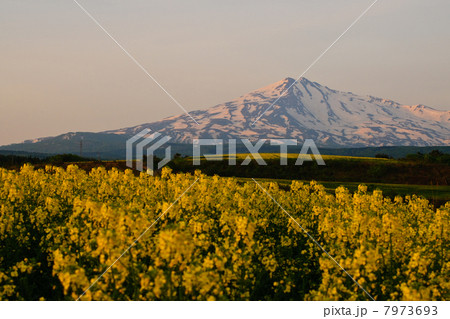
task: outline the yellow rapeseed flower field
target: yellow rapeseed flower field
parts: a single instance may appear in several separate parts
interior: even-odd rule
[[[51,166],[38,170],[26,164],[19,172],[0,169],[0,300],[75,300],[167,209],[166,214],[83,295],[81,300],[367,300],[367,295],[321,250],[298,227],[254,182],[239,183],[233,178],[208,177],[198,172],[194,176],[187,174],[174,174],[165,168],[159,178],[143,174],[137,177],[130,171],[93,169],[89,174],[73,165],[65,169]],[[303,227],[377,300],[444,300],[450,297],[450,262],[448,256],[450,245],[450,203],[436,210],[424,199],[414,196],[387,198],[379,191],[370,192],[362,185],[354,195],[341,186],[334,195],[327,194],[323,186],[313,182],[307,184],[293,181],[289,191],[279,189],[277,183],[261,183],[267,191]],[[170,206],[198,177],[198,182],[171,207]]]

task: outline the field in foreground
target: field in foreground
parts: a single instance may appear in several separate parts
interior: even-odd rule
[[[317,181],[317,183],[323,185],[328,193],[335,194],[336,189],[341,186],[345,187],[347,189],[352,193],[357,192],[360,185],[366,185],[368,191],[372,192],[379,189],[385,197],[395,198],[395,196],[399,196],[416,195],[420,197],[428,199],[431,204],[436,207],[440,207],[441,206],[450,200],[450,186],[446,185],[442,185],[438,186],[434,185],[419,185],[397,184],[373,183],[343,182]],[[256,180],[260,182],[275,182],[282,188],[288,190],[293,180],[279,179],[257,178]],[[236,179],[241,182],[248,182],[253,180],[250,178],[245,178],[237,177]],[[310,181],[305,180],[304,183],[309,183]]]
[[[444,300],[450,297],[450,262],[448,256],[450,245],[450,202],[438,209],[433,209],[427,200],[413,196],[386,198],[377,190],[370,192],[362,185],[354,194],[339,186],[331,196],[323,186],[313,182],[307,184],[293,181],[288,191],[280,189],[277,183],[261,181],[261,186],[291,215],[293,220],[253,181],[243,183],[233,178],[210,177],[200,174],[173,174],[165,168],[160,177],[96,168],[88,173],[74,166],[64,168],[52,167],[36,170],[27,164],[19,172],[0,169],[0,300],[70,300],[77,299],[90,285],[94,284],[80,300],[366,300],[370,299],[297,225],[302,226],[376,300]],[[123,257],[96,282],[97,278],[156,220],[156,222]]]

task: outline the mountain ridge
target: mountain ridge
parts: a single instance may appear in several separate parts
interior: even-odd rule
[[[295,80],[290,77],[243,95],[236,99],[217,105],[205,110],[195,111],[190,113],[199,123],[198,127],[186,114],[174,116],[155,122],[119,130],[106,131],[105,133],[133,135],[140,129],[149,128],[172,137],[175,142],[187,143],[194,138],[246,138],[253,140],[260,138],[293,138],[301,140],[308,138],[314,139],[319,146],[354,146],[359,147],[408,145],[425,146],[450,144],[450,111],[439,111],[423,105],[404,105],[391,100],[370,96],[364,97],[352,93],[334,90],[315,82],[302,78],[292,86]],[[288,87],[288,91],[271,108],[271,105]],[[263,113],[265,114],[252,126],[251,124]]]
[[[450,111],[441,111],[421,104],[415,105],[403,105],[392,100],[371,96],[361,96],[353,93],[335,90],[304,78],[297,81],[289,77],[281,80],[250,92],[230,101],[219,104],[204,110],[197,110],[189,113],[200,123],[196,125],[189,116],[185,114],[169,117],[162,120],[120,129],[94,133],[93,141],[101,144],[103,139],[110,144],[116,140],[121,142],[146,128],[171,137],[172,143],[189,143],[196,138],[239,139],[247,138],[251,140],[264,139],[313,139],[320,147],[368,147],[391,146],[450,146]],[[38,138],[18,145],[48,143],[79,143],[79,136],[74,131],[55,137]],[[14,144],[0,148],[14,150]],[[252,123],[261,116],[253,126]]]

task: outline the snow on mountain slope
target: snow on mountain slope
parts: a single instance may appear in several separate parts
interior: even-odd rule
[[[423,105],[407,106],[392,101],[369,96],[365,97],[348,92],[339,92],[303,78],[291,87],[295,80],[290,77],[249,93],[231,101],[203,110],[190,113],[201,125],[197,125],[185,114],[164,119],[160,121],[124,129],[104,132],[103,133],[133,135],[146,127],[172,137],[172,142],[186,143],[195,138],[246,138],[253,140],[264,138],[287,138],[303,140],[309,138],[315,140],[316,144],[323,146],[382,146],[413,145],[417,146],[440,145],[450,145],[450,111],[439,111]],[[289,86],[289,90],[253,126],[251,125]]]

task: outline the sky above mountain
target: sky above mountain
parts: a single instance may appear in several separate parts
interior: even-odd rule
[[[221,103],[288,76],[296,78],[373,1],[358,0],[288,1],[235,0],[225,1],[155,1],[133,0],[127,1],[79,0],[102,25],[176,97],[187,110],[197,110]],[[183,112],[71,1],[4,0],[0,2],[0,35],[2,54],[0,60],[0,145],[37,137],[55,135],[71,131],[101,131],[156,121]],[[446,0],[406,0],[386,1],[381,1],[305,75],[310,79],[335,89],[388,98],[408,105],[423,104],[442,110],[450,110],[448,88],[450,81],[450,21],[448,17],[450,2]]]

